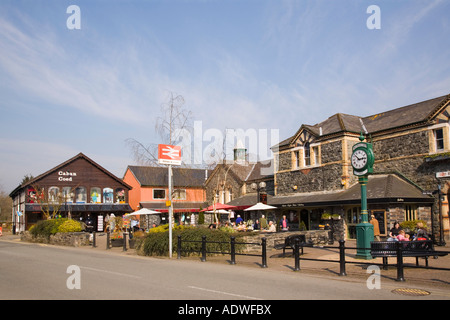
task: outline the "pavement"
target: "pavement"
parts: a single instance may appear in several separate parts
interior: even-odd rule
[[[201,262],[198,256],[184,257],[180,259],[196,260],[200,263],[215,263],[228,264],[232,267],[236,266],[266,270],[268,272],[283,272],[298,273],[321,277],[327,277],[351,281],[366,281],[374,272],[369,266],[373,264],[381,264],[383,259],[379,258],[368,260],[356,258],[356,250],[352,249],[346,250],[346,257],[345,276],[339,275],[340,271],[338,241],[333,244],[325,247],[305,247],[300,260],[300,270],[295,271],[295,261],[291,250],[286,250],[286,254],[283,258],[282,250],[268,250],[267,255],[267,268],[262,268],[262,260],[261,256],[241,255],[236,255],[235,265],[231,265],[230,255],[223,255],[207,256],[205,262]],[[404,281],[397,281],[397,269],[394,265],[385,270],[379,265],[379,270],[382,283],[400,287],[404,285],[443,290],[450,292],[450,255],[436,258],[429,257],[429,268],[415,268],[415,258],[408,257],[404,258]],[[137,255],[136,250],[130,249],[124,251],[122,247],[106,249],[106,239],[99,237],[96,248],[88,247],[79,247],[80,250],[94,250],[111,254],[131,256]],[[4,231],[0,241],[7,241],[20,242],[20,235],[13,235]],[[446,251],[450,253],[450,244],[448,243],[444,246],[435,246],[436,251]],[[345,244],[348,248],[356,247],[356,240],[347,240]],[[389,264],[396,264],[396,257],[389,258]],[[302,258],[328,260],[330,261],[318,261],[302,260]],[[420,257],[419,262],[420,266],[425,266],[425,260]],[[172,260],[178,260],[175,252]],[[438,270],[432,268],[445,268],[449,270]],[[406,291],[402,294],[408,295],[413,293]],[[169,257],[157,257],[163,259],[169,259]]]

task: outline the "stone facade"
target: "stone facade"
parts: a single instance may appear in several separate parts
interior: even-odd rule
[[[325,245],[329,244],[330,236],[330,230],[314,230],[312,231],[304,231],[282,232],[276,232],[272,233],[266,232],[261,232],[254,235],[244,237],[244,238],[238,242],[258,243],[261,244],[262,238],[266,238],[267,250],[272,250],[276,244],[284,243],[286,236],[301,234],[305,235],[306,242],[315,245]],[[246,251],[251,252],[261,251],[260,247],[253,245],[246,245]]]
[[[404,203],[401,197],[377,203],[373,201],[369,203],[369,210],[384,210],[385,216],[382,220],[386,225],[386,229],[390,229],[394,221],[402,221],[412,219],[426,221],[430,231],[437,237],[442,237],[442,229],[449,240],[448,214],[449,210],[448,200],[450,193],[450,95],[448,95],[362,118],[356,116],[337,114],[314,126],[302,125],[295,135],[279,144],[274,150],[274,158],[277,164],[275,175],[275,197],[282,197],[344,191],[358,183],[358,177],[354,176],[350,160],[353,145],[357,143],[363,127],[371,134],[367,136],[367,142],[372,142],[375,156],[374,174],[386,173],[395,174],[427,194],[434,194],[435,199],[429,199],[427,204],[408,202]],[[338,207],[334,206],[295,207],[295,203],[285,212],[294,212],[295,219],[318,217],[316,212],[338,212],[343,219],[342,230],[343,236],[348,236],[349,228],[354,227],[355,223],[351,218],[353,213],[359,215],[358,204],[344,204]],[[440,201],[437,192],[440,183],[442,194]],[[444,173],[444,178],[436,179],[436,173]],[[304,161],[308,157],[313,157],[317,158],[313,161]]]
[[[78,247],[83,246],[88,246],[91,244],[90,239],[91,234],[84,232],[78,232],[56,233],[55,235],[51,235],[49,239],[42,237],[38,237],[34,238],[29,232],[30,231],[26,231],[21,234],[21,241],[40,243],[44,243],[48,244],[66,246]]]

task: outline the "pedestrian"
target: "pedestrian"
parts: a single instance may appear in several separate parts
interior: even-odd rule
[[[243,223],[243,220],[240,215],[237,215],[236,224],[237,225],[239,225],[242,221]]]
[[[282,220],[281,218],[280,224],[282,231],[287,231],[288,229],[288,221],[285,214],[284,216],[283,214]]]
[[[398,235],[396,239],[399,241],[409,241],[410,236],[408,235],[410,234],[406,234],[404,230],[400,230]]]
[[[380,234],[379,223],[377,219],[376,219],[374,215],[371,215],[371,220],[368,222],[371,223],[373,226],[374,232],[374,236],[376,240],[376,241],[380,241]]]
[[[261,219],[260,220],[260,226],[261,230],[265,230],[267,227],[267,221],[265,217],[265,215],[262,215]]]
[[[389,237],[388,241],[393,241],[397,240],[397,236],[398,236],[400,230],[402,230],[398,221],[395,221],[394,224],[393,228],[392,228],[389,233],[390,239]]]
[[[253,230],[259,230],[260,228],[259,220],[257,219],[256,219],[254,224],[253,226]]]
[[[268,232],[276,232],[276,228],[274,224],[273,225],[273,221],[269,221],[269,227],[267,231]]]
[[[413,240],[429,240],[429,235],[428,237],[427,231],[422,222],[418,222],[416,226],[416,230],[414,236],[413,235]]]

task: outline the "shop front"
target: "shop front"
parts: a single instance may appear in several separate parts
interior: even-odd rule
[[[276,196],[270,199],[269,204],[278,207],[282,215],[286,215],[291,226],[290,230],[316,230],[328,227],[334,229],[335,237],[342,239],[356,239],[356,227],[361,221],[360,186],[357,184],[346,190],[330,192],[322,192]],[[370,177],[367,186],[368,212],[370,217],[373,213],[379,224],[381,237],[387,237],[395,221],[404,222],[402,221],[424,220],[431,229],[432,225],[431,215],[434,198],[426,194],[414,185],[394,175],[374,175]]]
[[[14,223],[18,226],[17,231],[27,230],[40,220],[51,218],[67,217],[83,221],[89,218],[94,220],[96,229],[103,228],[103,217],[112,214],[121,216],[132,211],[128,203],[128,193],[131,187],[114,175],[86,156],[82,153],[16,188],[10,195],[13,200],[12,214]]]

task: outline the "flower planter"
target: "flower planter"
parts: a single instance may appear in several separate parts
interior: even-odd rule
[[[111,239],[111,247],[123,247],[124,241],[123,239]]]

